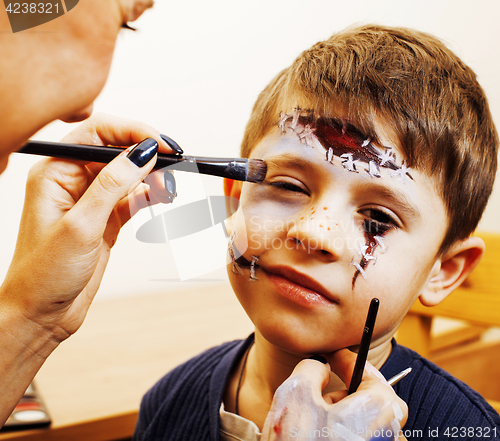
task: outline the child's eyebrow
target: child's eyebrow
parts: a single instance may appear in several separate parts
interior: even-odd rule
[[[277,168],[292,168],[299,169],[305,172],[309,172],[310,173],[314,171],[315,167],[312,163],[306,160],[288,155],[283,154],[264,159],[268,167]]]
[[[414,218],[421,217],[421,214],[418,208],[407,196],[404,192],[394,189],[388,187],[370,180],[370,182],[360,183],[357,188],[359,192],[365,192],[384,200],[388,201],[400,212],[406,216]],[[268,168],[278,169],[283,168],[293,168],[301,170],[307,173],[318,173],[314,163],[310,162],[303,158],[294,157],[287,154],[283,154],[270,157],[265,159]]]
[[[358,191],[370,193],[369,194],[380,198],[384,200],[388,200],[399,212],[401,212],[408,217],[415,218],[421,217],[421,214],[417,206],[408,198],[406,194],[396,189],[389,188],[385,186],[371,182],[367,183],[363,183],[359,184]]]

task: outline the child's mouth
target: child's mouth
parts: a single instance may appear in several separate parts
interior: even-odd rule
[[[277,293],[299,305],[306,308],[324,307],[326,306],[330,307],[338,303],[332,297],[319,283],[307,276],[287,267],[275,267],[266,269],[261,268],[271,283],[275,286]]]

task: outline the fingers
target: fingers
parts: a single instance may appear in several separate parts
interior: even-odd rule
[[[330,399],[333,403],[343,403],[348,406],[348,402],[364,401],[363,395],[370,398],[372,405],[378,405],[377,418],[371,423],[376,427],[389,427],[394,433],[398,433],[405,423],[408,415],[408,409],[406,403],[397,396],[384,377],[375,367],[366,361],[362,381],[356,393],[348,396],[346,391],[341,391],[330,394],[327,398],[328,403]],[[347,349],[343,349],[327,356],[332,367],[332,371],[348,386],[350,383],[357,355]]]
[[[176,183],[173,171],[167,169],[166,171],[160,170],[150,174],[146,177],[145,182],[149,187],[149,198],[152,203],[170,203],[177,196]]]
[[[298,424],[302,417],[307,417],[310,413],[315,414],[315,409],[321,409],[324,413],[326,404],[322,396],[322,391],[328,383],[330,378],[330,366],[317,359],[307,359],[301,361],[295,368],[290,376],[277,390],[274,396],[271,408],[266,419],[262,432],[261,440],[269,441],[279,439],[283,439],[280,434],[288,433],[290,423]]]
[[[322,391],[327,386],[330,379],[330,366],[322,362],[312,359],[306,359],[298,363],[289,378],[283,383],[281,393],[290,393],[295,395],[299,389],[295,386],[300,384],[300,392],[307,391],[315,403],[323,403]]]
[[[342,349],[328,355],[327,358],[332,368],[332,370],[344,383],[349,388],[357,356],[358,355],[347,349]],[[366,382],[380,382],[385,383],[388,387],[388,384],[382,374],[367,361],[365,367],[363,376],[364,387],[370,386]]]
[[[160,170],[147,176],[144,183],[140,185],[117,205],[117,211],[122,225],[129,221],[138,211],[147,207],[160,203],[172,203],[177,195],[175,178],[172,171],[168,170],[164,172]]]
[[[332,367],[332,371],[343,381],[347,388],[349,387],[352,376],[357,355],[346,349],[342,349],[328,356]],[[385,378],[376,368],[367,361],[364,370],[361,384],[358,388],[358,390],[370,390],[374,385],[381,384],[385,386],[390,387]],[[347,397],[348,395],[347,390],[339,390],[324,396],[326,402],[330,404],[335,403]]]
[[[343,381],[347,388],[350,384],[357,356],[358,355],[347,349],[342,349],[330,354],[328,354],[327,357],[333,372]]]
[[[362,385],[357,392],[347,397],[347,391],[339,391],[330,404],[323,399],[322,392],[330,379],[329,365],[309,359],[300,362],[289,377],[276,391],[271,409],[265,422],[262,433],[262,440],[288,439],[285,435],[300,430],[304,433],[320,430],[324,427],[340,427],[351,433],[371,433],[375,430],[389,430],[398,437],[407,417],[407,406],[387,384],[379,372],[370,365],[364,374]],[[334,370],[344,382],[349,383],[357,356],[348,350],[342,350],[328,356]]]
[[[154,167],[156,154],[158,150],[158,145],[156,141],[150,138],[143,141],[125,154],[121,154],[105,167],[100,172],[72,210],[75,216],[80,216],[92,219],[91,225],[95,226],[96,234],[102,234],[112,211],[119,201],[132,192]]]
[[[312,387],[313,390],[317,390],[321,397],[321,391],[328,385],[330,378],[330,367],[328,364],[326,359],[320,360],[311,358],[303,360],[297,365],[292,373],[291,377],[302,375],[307,378]]]
[[[111,204],[119,195],[123,196],[129,195],[128,199],[120,202],[118,209],[123,224],[140,209],[149,205],[172,202],[176,194],[175,189],[175,180],[170,171],[166,173],[159,171],[145,177],[143,173],[138,172],[149,186],[146,190],[139,188],[135,191],[130,191],[134,186],[128,186],[134,179],[134,172],[128,174],[127,167],[116,173],[127,173],[128,178],[124,176],[118,177],[114,170],[117,165],[104,167],[102,164],[92,163],[86,166],[90,173],[98,178],[94,180],[99,182],[90,189],[93,193],[86,192],[85,197],[86,202],[97,194],[100,187],[108,191],[101,195],[103,200],[108,200]],[[63,139],[64,142],[100,145],[126,146],[141,142],[150,137],[158,142],[158,150],[167,153],[182,153],[182,149],[171,139],[146,124],[130,120],[97,113],[83,123]],[[108,199],[112,188],[116,196]],[[86,205],[85,202],[78,205]],[[103,216],[107,213],[103,211]],[[114,190],[118,190],[117,194]]]

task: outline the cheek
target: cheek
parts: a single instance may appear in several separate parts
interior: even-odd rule
[[[367,270],[368,280],[358,279],[355,291],[359,290],[359,296],[367,297],[377,297],[380,301],[380,306],[375,333],[377,334],[377,330],[391,331],[398,326],[401,320],[416,300],[425,285],[426,279],[426,263],[409,257],[405,258],[397,251],[397,244],[393,244],[386,253],[379,257],[376,265],[370,266]]]
[[[301,212],[301,207],[293,204],[281,204],[268,200],[257,193],[249,197],[242,198],[240,208],[241,212],[237,223],[235,223],[235,229],[237,237],[237,244],[240,243],[242,237],[245,237],[247,242],[247,249],[257,255],[262,253],[267,250],[279,248],[284,245],[287,236],[287,232],[292,228]]]

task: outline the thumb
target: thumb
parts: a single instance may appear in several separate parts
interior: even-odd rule
[[[279,387],[274,398],[287,400],[291,398],[300,399],[306,399],[305,394],[316,403],[320,403],[323,401],[322,392],[327,385],[330,379],[330,367],[325,358],[323,362],[323,357],[315,357],[312,359],[306,359],[297,364],[289,378]]]
[[[292,373],[284,383],[276,390],[271,407],[263,427],[261,440],[270,441],[272,440],[283,439],[279,434],[283,426],[286,425],[285,420],[298,424],[302,417],[306,414],[308,409],[312,409],[326,405],[321,393],[328,383],[330,378],[330,367],[322,356],[315,356],[310,359],[303,360],[297,364]]]
[[[152,159],[155,157],[158,150],[158,145],[157,141],[151,138],[147,138],[134,147],[126,150],[101,170],[87,190],[75,205],[74,210],[75,211],[86,216],[91,216],[94,224],[105,227],[110,215],[117,203],[136,187],[148,174],[153,168],[155,163]]]
[[[331,371],[330,366],[325,358],[321,356],[315,356],[303,360],[297,364],[289,379],[295,378],[302,378],[302,381],[307,381],[311,387],[311,389],[314,393],[314,398],[322,397],[322,391],[329,383]]]

